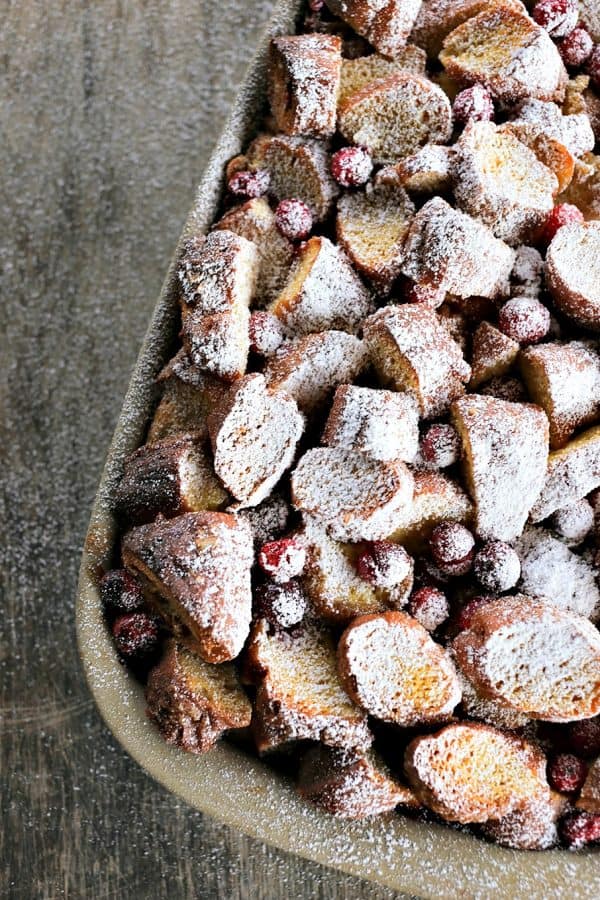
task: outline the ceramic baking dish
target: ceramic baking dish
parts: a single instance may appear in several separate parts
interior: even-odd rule
[[[560,850],[537,853],[514,852],[484,842],[468,834],[437,825],[426,825],[392,814],[365,822],[343,822],[314,810],[296,798],[292,784],[261,761],[224,742],[205,756],[196,757],[168,746],[145,716],[143,690],[119,662],[103,618],[97,583],[99,573],[110,567],[117,530],[111,502],[125,456],[141,443],[156,400],[155,376],[174,351],[178,318],[175,285],[175,253],[136,364],[93,507],[81,565],[77,605],[77,627],[80,652],[89,686],[105,721],[121,744],[151,776],[199,810],[252,836],[299,855],[419,897],[482,898],[588,898],[600,896],[600,855],[592,850],[575,854]],[[193,230],[206,229],[214,219],[221,193],[224,163],[242,149],[254,132],[264,107],[266,50],[270,34],[292,32],[302,3],[297,0],[281,0],[242,85],[227,124],[211,158],[179,243]]]

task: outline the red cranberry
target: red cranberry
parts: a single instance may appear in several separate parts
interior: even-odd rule
[[[456,96],[453,105],[453,112],[455,120],[459,123],[464,125],[469,121],[491,121],[494,117],[494,106],[492,96],[488,89],[479,84],[476,84],[471,87],[465,89],[459,92]]]
[[[105,610],[110,613],[116,613],[131,612],[140,608],[143,604],[144,600],[140,584],[126,569],[117,569],[105,573],[100,582],[100,593]]]
[[[590,57],[592,53],[594,45],[591,37],[587,31],[580,25],[570,32],[558,45],[558,49],[565,65],[570,68],[576,69],[582,67]]]
[[[521,344],[532,344],[537,342],[547,335],[550,327],[550,313],[544,305],[534,298],[521,296],[509,299],[500,309],[498,322],[500,330],[506,335]]]
[[[489,541],[475,555],[473,567],[474,575],[482,586],[491,591],[500,593],[514,587],[519,579],[521,571],[521,567],[519,557],[515,550],[507,543],[500,541]]]
[[[410,575],[412,566],[411,558],[401,545],[381,540],[369,543],[365,550],[360,554],[356,562],[357,572],[361,578],[376,587],[381,588],[392,588],[400,584]]]
[[[425,304],[433,308],[437,308],[444,302],[446,293],[444,289],[436,285],[425,282],[420,283],[416,282],[410,282],[407,286],[405,292],[405,298],[406,302],[411,303]]]
[[[331,172],[335,180],[343,187],[355,187],[365,184],[369,179],[373,166],[372,158],[366,148],[350,146],[345,147],[334,153],[331,159]]]
[[[592,719],[588,719],[570,723],[568,730],[569,734],[569,745],[573,752],[584,757],[592,757],[600,755],[600,716]]]
[[[112,631],[117,650],[124,659],[133,661],[149,657],[155,652],[159,644],[159,624],[157,618],[143,611],[124,614],[118,617],[113,624]]]
[[[265,573],[281,584],[286,582],[301,573],[304,567],[306,558],[306,552],[304,547],[296,537],[288,537],[263,544],[258,556],[258,563]]]
[[[573,793],[578,792],[582,787],[588,774],[588,767],[587,763],[575,755],[568,753],[560,753],[553,758],[549,763],[548,768],[548,779],[551,786],[560,793]]]
[[[409,613],[429,631],[434,631],[445,622],[449,615],[449,605],[446,595],[441,591],[433,587],[422,587],[411,596],[409,603]]]
[[[570,849],[578,849],[590,843],[595,842],[600,840],[600,815],[589,813],[582,811],[577,811],[565,817],[560,824],[560,833],[563,840]]]
[[[600,45],[596,45],[592,51],[587,64],[587,73],[589,74],[592,84],[596,87],[600,87]]]
[[[454,522],[445,522],[436,526],[431,535],[429,543],[432,556],[435,563],[443,573],[454,575],[465,575],[470,569],[473,561],[475,541],[470,531],[460,523]]]
[[[544,28],[551,36],[556,38],[563,37],[576,27],[578,18],[578,0],[540,0],[533,7],[532,15],[537,24]]]
[[[320,12],[324,5],[324,0],[308,0],[308,6],[312,12]]]
[[[590,503],[584,498],[556,511],[552,517],[552,526],[561,538],[570,546],[575,546],[585,539],[594,525],[594,511]]]
[[[576,205],[566,203],[555,205],[548,215],[543,232],[543,239],[545,243],[549,244],[552,240],[560,228],[566,225],[578,224],[584,221],[583,215]]]
[[[275,353],[282,343],[284,338],[283,329],[281,322],[277,317],[270,313],[263,311],[256,311],[251,314],[249,326],[250,349],[255,353],[265,357],[270,357]]]
[[[298,199],[292,198],[283,200],[278,205],[275,212],[275,220],[277,228],[284,237],[291,241],[298,241],[306,239],[310,233],[313,225],[312,215],[309,208],[306,203]]]
[[[308,606],[307,599],[300,586],[296,581],[291,580],[282,584],[271,582],[258,586],[255,592],[255,598],[258,615],[265,618],[273,625],[287,628],[297,624],[304,618]]]
[[[440,468],[445,468],[457,462],[460,452],[460,439],[454,427],[448,424],[433,424],[426,432],[421,441],[421,454],[424,460]]]
[[[267,170],[258,170],[254,172],[245,170],[235,173],[229,180],[228,185],[228,189],[231,194],[239,198],[248,200],[260,197],[267,193],[270,183],[270,176]]]
[[[462,631],[470,628],[474,617],[477,612],[491,601],[497,599],[495,596],[475,596],[468,601],[462,608],[459,613],[456,621],[458,630]]]

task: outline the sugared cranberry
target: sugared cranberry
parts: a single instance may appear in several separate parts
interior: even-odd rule
[[[247,200],[260,197],[267,193],[270,183],[270,176],[268,170],[258,170],[254,172],[244,170],[235,173],[229,180],[228,185],[229,192],[236,197]]]
[[[348,146],[334,153],[331,159],[331,172],[335,180],[343,187],[355,187],[365,184],[368,180],[372,171],[373,165],[372,159],[367,149],[363,147]]]
[[[431,535],[429,543],[432,556],[435,563],[443,573],[453,575],[464,575],[470,570],[473,561],[475,541],[470,531],[460,523],[454,522],[445,522],[436,526]]]
[[[158,621],[156,617],[142,611],[122,614],[113,622],[112,631],[118,652],[125,660],[137,661],[147,658],[153,654],[158,648],[160,631]]]
[[[536,343],[546,336],[550,327],[550,314],[548,308],[534,298],[519,296],[510,299],[500,309],[498,321],[500,330],[506,335],[521,344],[526,345]]]
[[[143,605],[144,600],[140,584],[126,569],[116,569],[105,573],[100,582],[100,592],[103,605],[106,611],[114,614],[135,611]]]
[[[460,439],[452,424],[433,424],[425,433],[421,441],[420,447],[422,456],[425,461],[440,468],[445,468],[457,462],[460,452]]]
[[[446,595],[441,591],[433,587],[422,587],[411,596],[408,607],[409,613],[429,631],[434,631],[447,620],[449,613],[449,605]]]
[[[574,793],[579,791],[583,785],[587,776],[589,766],[585,761],[574,755],[569,753],[560,753],[550,760],[548,767],[548,779],[551,786],[560,793]]]
[[[494,117],[494,106],[492,96],[488,89],[479,84],[476,84],[461,91],[456,96],[453,105],[453,109],[454,119],[461,124],[465,124],[469,121],[491,121]]]
[[[500,593],[514,587],[519,579],[521,571],[521,567],[519,557],[515,550],[507,543],[500,541],[489,541],[475,555],[473,567],[474,575],[482,586],[491,591]]]
[[[593,49],[587,64],[586,69],[592,83],[596,88],[600,87],[600,45],[596,45]]]
[[[578,0],[540,0],[534,5],[532,13],[534,20],[549,33],[552,37],[557,38],[563,37],[575,28],[578,18]]]
[[[444,288],[425,282],[408,281],[405,290],[405,298],[406,302],[424,304],[436,309],[444,302],[446,294]]]
[[[312,215],[309,208],[305,202],[298,199],[292,198],[283,200],[278,205],[275,212],[275,220],[277,228],[284,237],[291,241],[298,241],[306,239],[310,233],[313,223]]]
[[[285,583],[302,572],[306,559],[306,550],[302,543],[295,537],[287,537],[264,544],[258,555],[258,563],[265,573],[280,583]]]
[[[361,578],[376,587],[390,589],[402,583],[410,574],[412,566],[411,558],[402,546],[386,541],[380,540],[369,543],[366,548],[358,557],[356,563],[357,572]]]
[[[282,584],[271,582],[258,586],[255,591],[255,600],[258,614],[268,620],[271,624],[285,628],[298,624],[305,616],[308,605],[307,599],[298,582],[291,580]]]
[[[600,755],[600,717],[593,718],[570,723],[568,730],[569,747],[574,753],[586,757],[594,757]]]
[[[456,621],[458,631],[469,629],[476,613],[491,601],[497,599],[495,596],[475,596],[465,603],[458,614]]]
[[[588,844],[600,840],[600,815],[581,811],[577,811],[567,816],[561,821],[559,830],[563,840],[570,849],[579,849]]]
[[[555,205],[548,215],[544,228],[542,237],[546,245],[550,243],[560,228],[566,225],[578,224],[584,221],[583,215],[576,205],[566,203]]]
[[[270,357],[275,353],[282,343],[284,338],[283,329],[281,322],[277,317],[270,313],[263,311],[256,311],[251,314],[249,326],[250,349],[255,353],[265,357]]]
[[[575,546],[585,539],[594,525],[594,511],[590,503],[584,498],[554,512],[552,522],[553,527],[560,537],[570,546]]]
[[[324,0],[308,0],[308,6],[312,12],[320,12],[324,5]]]
[[[575,69],[582,67],[590,57],[594,46],[592,39],[586,29],[579,25],[570,32],[558,45],[559,52],[566,66],[570,68]]]

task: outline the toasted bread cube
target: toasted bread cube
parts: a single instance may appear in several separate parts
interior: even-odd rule
[[[513,735],[479,723],[464,722],[448,725],[435,734],[418,737],[409,744],[405,756],[405,770],[410,784],[421,802],[446,820],[463,824],[484,822],[501,818],[527,805],[534,798],[547,795],[548,789],[545,774],[546,762],[544,756],[536,746]]]
[[[393,588],[375,587],[357,575],[356,562],[361,551],[361,545],[342,543],[331,538],[323,527],[306,516],[302,536],[307,555],[305,566],[301,579],[304,589],[317,616],[327,621],[345,623],[360,615],[381,612],[391,608],[399,609],[407,602],[413,586],[413,575],[412,570],[404,581]]]
[[[501,846],[522,850],[546,850],[556,845],[559,841],[557,823],[568,807],[568,799],[555,791],[549,791],[533,799],[521,808],[516,810],[499,820],[487,822],[483,827],[483,833]]]
[[[553,206],[558,187],[556,176],[540,162],[532,151],[513,135],[499,129],[492,122],[469,122],[457,144],[454,171],[454,191],[457,202],[461,209],[478,218],[491,228],[495,236],[512,245],[520,244],[536,237]]]
[[[551,343],[530,347],[521,353],[519,364],[530,398],[545,410],[550,424],[550,447],[556,449],[565,446],[575,431],[598,420],[600,416],[600,355],[591,342],[574,341],[565,344]]]
[[[382,384],[398,391],[406,391],[412,394],[418,402],[421,415],[427,418],[443,414],[454,399],[464,393],[464,385],[471,373],[459,346],[452,338],[435,311],[421,303],[385,307],[365,321],[364,334],[374,367]]]
[[[255,139],[248,150],[248,160],[251,166],[257,169],[266,169],[270,175],[270,191],[277,200],[292,198],[300,199],[307,204],[315,221],[321,221],[326,218],[339,191],[339,187],[330,174],[327,148],[324,142],[312,139],[280,135],[274,136],[262,135]]]
[[[531,522],[538,522],[545,519],[558,509],[565,507],[582,498],[600,486],[600,425],[587,430],[571,441],[565,447],[550,453],[543,488],[531,512]]]
[[[505,706],[480,694],[473,683],[458,669],[458,674],[462,692],[461,705],[461,711],[467,717],[502,730],[517,731],[523,731],[531,722],[530,718],[525,714]]]
[[[526,123],[507,122],[498,129],[503,133],[508,133],[514,136],[533,152],[539,161],[549,169],[556,177],[559,192],[564,191],[570,183],[574,174],[575,158],[564,143],[540,130],[534,125]]]
[[[300,796],[326,812],[339,817],[351,819],[361,819],[390,811],[400,805],[414,808],[419,805],[413,792],[393,778],[383,762],[373,753],[364,754],[335,750],[321,746],[310,749],[301,759],[297,789]]]
[[[393,282],[400,273],[404,242],[414,210],[414,205],[404,190],[396,185],[367,185],[365,192],[345,193],[338,199],[336,226],[337,239],[358,271],[369,280],[380,294],[388,294]]]
[[[124,565],[140,579],[149,600],[177,633],[189,634],[195,649],[205,662],[218,663],[233,659],[240,653],[249,632],[252,602],[250,571],[253,561],[252,535],[248,523],[229,514],[209,511],[184,514],[170,520],[160,519],[153,523],[132,529],[123,537],[122,554]]]
[[[520,345],[515,341],[501,332],[489,323],[484,321],[478,327],[473,336],[471,365],[472,371],[470,386],[473,389],[492,378],[506,374],[512,367],[519,353]]]
[[[428,144],[413,154],[405,157],[394,166],[381,169],[377,176],[377,182],[398,184],[408,191],[419,193],[442,193],[450,189],[453,154],[452,148],[444,145]]]
[[[337,389],[323,435],[323,443],[329,446],[337,446],[362,452],[374,459],[385,460],[401,459],[405,462],[413,462],[417,454],[419,437],[417,405],[410,394],[364,388],[344,384]]]
[[[397,513],[411,503],[413,494],[413,476],[401,460],[385,461],[371,459],[363,454],[337,447],[311,448],[301,458],[292,475],[292,501],[296,507],[326,527],[333,538],[345,541],[375,540],[384,538],[393,531]]]
[[[169,518],[186,512],[223,509],[230,497],[223,488],[215,474],[209,448],[188,434],[169,437],[141,447],[128,456],[124,464],[124,473],[116,493],[117,506],[129,521],[139,523],[152,521],[159,513]]]
[[[147,444],[175,435],[189,433],[200,439],[208,435],[207,416],[225,390],[222,382],[198,370],[190,361],[185,351],[181,350],[162,371],[157,380],[163,387],[162,397],[155,411],[147,436]]]
[[[170,639],[166,645],[161,661],[149,674],[146,690],[148,714],[158,727],[164,739],[170,744],[192,753],[202,753],[211,749],[226,731],[248,727],[251,721],[252,706],[239,681],[235,667],[227,663],[216,665],[205,662],[188,647]]]
[[[600,757],[591,764],[585,783],[582,788],[578,799],[576,803],[577,807],[593,814],[600,814]]]
[[[228,211],[213,228],[224,229],[239,235],[253,242],[258,251],[258,272],[253,306],[263,306],[272,301],[283,287],[294,257],[294,245],[284,237],[276,226],[274,213],[265,198],[255,198]]]
[[[343,251],[326,237],[311,237],[300,249],[294,265],[282,290],[269,307],[269,311],[279,318],[290,336],[296,336],[324,331],[330,329],[356,333],[365,317],[373,311],[374,306],[369,292],[356,274]]]
[[[288,502],[279,493],[272,493],[269,497],[256,506],[241,510],[239,516],[248,522],[252,531],[255,551],[258,553],[264,544],[280,537],[287,531],[292,510]]]
[[[511,9],[503,4],[470,18],[445,37],[439,58],[450,77],[462,84],[482,83],[490,90],[493,96],[503,104],[512,105],[527,97],[548,100],[563,101],[567,74],[557,49],[547,32],[533,21],[524,10]]]
[[[554,139],[562,144],[575,159],[593,150],[595,141],[588,115],[583,111],[576,114],[564,114],[556,104],[532,98],[528,98],[519,105],[516,116],[504,127],[514,128],[517,135],[521,129],[530,129],[524,131],[524,135],[542,134]]]
[[[575,161],[574,171],[572,179],[565,191],[558,198],[559,202],[566,202],[577,206],[586,221],[600,219],[600,156],[588,153],[581,159]]]
[[[520,595],[490,601],[475,611],[468,629],[461,632],[454,640],[453,647],[457,664],[481,694],[533,718],[557,722],[568,722],[592,717],[600,711],[600,635],[590,620],[560,609],[548,602]]]
[[[518,0],[423,0],[410,37],[419,47],[423,47],[429,57],[436,59],[441,50],[444,40],[450,32],[469,19],[484,11],[492,10],[501,6],[508,6],[517,10],[523,11],[523,4]]]
[[[443,522],[454,521],[468,526],[471,522],[473,509],[470,499],[457,482],[438,472],[415,470],[414,475],[414,494],[412,504],[404,509],[396,519],[394,532],[389,536],[390,540],[400,543],[411,552],[418,553],[423,552],[427,549],[429,538],[435,526]]]
[[[402,72],[368,84],[349,96],[338,110],[338,127],[341,133],[350,143],[367,147],[376,164],[388,164],[414,152],[426,143],[444,143],[450,139],[452,128],[452,112],[448,98],[438,86],[424,77],[408,72]]]
[[[421,0],[389,0],[383,3],[379,0],[326,0],[328,7],[360,35],[364,37],[383,55],[394,58],[401,55],[405,47],[421,4]]]
[[[546,281],[558,310],[577,324],[593,331],[600,331],[600,222],[589,221],[560,228],[551,242],[546,255]]]
[[[233,381],[242,376],[246,369],[249,350],[249,326],[250,312],[245,306],[212,314],[204,314],[202,309],[192,310],[184,316],[181,335],[185,350],[190,359],[200,370],[225,381]]]
[[[384,613],[357,617],[345,630],[338,645],[338,669],[345,689],[355,702],[374,717],[404,727],[447,721],[461,698],[459,681],[451,658],[441,646],[434,642],[424,627],[405,612],[389,611]]]
[[[329,747],[366,750],[372,741],[365,714],[355,705],[344,691],[337,671],[335,646],[329,633],[313,625],[306,624],[290,633],[273,628],[264,620],[259,620],[254,626],[247,651],[249,669],[256,675],[258,682],[254,713],[255,735],[259,752],[264,752],[293,741],[304,740],[319,740]]]
[[[413,219],[404,247],[402,272],[418,284],[430,287],[438,291],[443,299],[445,292],[464,298],[476,296],[494,299],[508,294],[509,278],[514,262],[514,252],[502,241],[495,238],[490,229],[464,213],[454,209],[440,197],[435,197],[427,202]]]
[[[511,541],[522,533],[528,514],[539,496],[544,482],[548,450],[548,422],[543,410],[530,404],[514,403],[487,396],[471,394],[456,401],[452,408],[453,419],[463,443],[463,469],[469,493],[475,504],[475,525],[478,536],[483,540]]]
[[[292,397],[268,387],[262,374],[250,374],[238,380],[211,415],[208,424],[214,456],[214,470],[241,506],[255,506],[265,498],[294,459],[297,444],[304,430],[304,419]]]
[[[277,354],[267,362],[264,373],[268,383],[272,388],[284,391],[293,397],[302,411],[308,414],[324,404],[339,384],[352,382],[367,363],[367,351],[365,345],[353,335],[338,331],[326,331],[318,334],[312,334],[283,346]]]
[[[369,56],[363,56],[353,59],[342,59],[342,66],[338,104],[342,105],[353,94],[372,82],[406,71],[421,75],[425,75],[426,59],[426,54],[419,48],[414,45],[406,45],[394,60],[387,59],[379,54],[375,53]]]
[[[181,287],[184,310],[193,309],[204,314],[216,314],[249,307],[254,291],[258,270],[258,253],[255,245],[244,237],[227,230],[220,230],[211,233],[200,241],[193,239],[186,243],[178,269],[178,276]]]

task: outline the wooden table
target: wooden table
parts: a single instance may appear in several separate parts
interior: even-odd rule
[[[2,189],[0,237],[3,291],[0,305],[2,504],[0,508],[0,568],[4,609],[0,655],[1,775],[4,785],[4,821],[1,834],[0,895],[4,898],[171,898],[390,898],[392,894],[276,851],[208,820],[157,786],[126,756],[102,724],[84,684],[75,645],[73,607],[80,551],[92,497],[138,347],[181,225],[212,144],[273,1],[222,0],[217,5],[206,0],[5,0],[1,7],[0,43],[3,78],[1,121]]]

